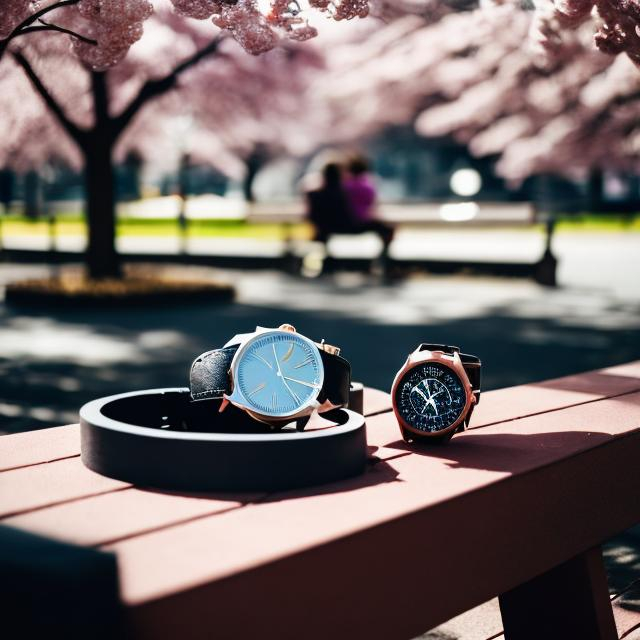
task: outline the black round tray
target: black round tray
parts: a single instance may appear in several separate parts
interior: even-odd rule
[[[191,402],[187,387],[145,390],[106,397],[86,403],[80,411],[82,461],[88,468],[107,476],[140,485],[172,490],[211,491],[281,490],[325,483],[357,475],[364,471],[366,460],[366,438],[364,416],[347,409],[332,410],[326,428],[303,431],[268,431],[231,405],[220,415],[218,400]]]

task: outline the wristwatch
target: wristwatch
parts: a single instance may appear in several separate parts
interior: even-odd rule
[[[473,410],[480,398],[481,362],[478,357],[460,352],[458,347],[427,343],[419,345],[396,375],[392,389],[392,403],[404,440],[408,442],[437,443],[448,442],[455,432],[464,430],[468,425]]]
[[[203,353],[192,364],[190,375],[190,391],[193,402],[216,399],[220,400],[218,411],[225,411],[230,404],[255,420],[278,429],[295,420],[297,429],[302,430],[315,410],[322,413],[348,405],[351,375],[350,363],[339,355],[340,349],[324,342],[317,343],[299,333],[288,323],[276,328],[256,327],[254,332],[236,335],[221,348]]]

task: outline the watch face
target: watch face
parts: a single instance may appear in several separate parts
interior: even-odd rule
[[[463,412],[466,402],[466,394],[461,380],[453,370],[439,363],[427,362],[418,365],[407,371],[397,385],[394,399],[398,413],[407,424],[414,429],[427,434],[442,431],[453,425]]]
[[[323,383],[324,370],[318,348],[308,339],[295,333],[278,331],[257,335],[244,346],[239,358],[235,375],[235,382],[243,398],[243,402],[248,409],[269,417],[284,417],[293,415],[315,401]]]

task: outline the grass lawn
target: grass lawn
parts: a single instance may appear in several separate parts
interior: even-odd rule
[[[640,214],[586,214],[571,216],[565,216],[560,218],[557,224],[557,230],[596,232],[611,231],[617,232],[632,231],[640,231]]]
[[[222,237],[268,239],[281,239],[285,237],[285,226],[276,224],[263,224],[249,223],[239,220],[197,220],[189,222],[189,237]],[[176,221],[168,219],[124,219],[119,220],[118,229],[118,236],[174,236],[180,231]],[[46,235],[48,231],[48,223],[44,220],[30,220],[21,216],[9,216],[2,220],[3,235]],[[60,215],[56,222],[56,234],[61,235],[84,235],[87,227],[81,217]],[[298,238],[308,238],[312,235],[310,226],[304,223],[291,225],[288,235]]]
[[[267,223],[250,223],[239,220],[196,220],[189,223],[189,237],[223,237],[265,239],[282,239],[287,235],[294,238],[307,239],[311,237],[311,226],[305,223],[291,224],[288,229],[283,225]],[[618,214],[585,214],[560,218],[556,228],[558,232],[568,231],[575,232],[613,232],[640,231],[640,215],[625,216]],[[179,231],[177,221],[169,219],[140,219],[122,218],[118,225],[118,236],[175,236]],[[34,235],[45,235],[49,232],[47,220],[31,220],[23,216],[11,215],[0,219],[4,236]],[[84,235],[86,231],[85,223],[80,216],[60,214],[56,220],[55,230],[57,235]],[[522,230],[530,230],[532,227],[515,227]],[[537,225],[542,232],[543,226]]]

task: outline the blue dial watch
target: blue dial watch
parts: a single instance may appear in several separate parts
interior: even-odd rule
[[[259,327],[252,333],[236,335],[220,349],[209,351],[199,356],[192,365],[190,377],[191,396],[193,401],[217,399],[221,401],[218,410],[223,412],[230,403],[256,420],[277,427],[295,421],[302,428],[315,409],[320,413],[348,405],[349,400],[350,364],[339,355],[339,349],[323,342],[317,343],[299,333],[290,325],[282,325],[276,329]]]

